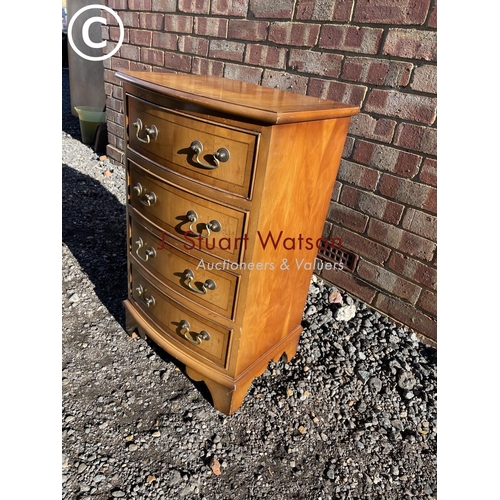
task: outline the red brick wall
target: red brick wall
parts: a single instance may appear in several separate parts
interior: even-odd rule
[[[352,120],[325,228],[325,234],[342,238],[343,247],[360,255],[355,272],[325,271],[323,277],[431,340],[436,336],[436,0],[101,0],[104,4],[117,11],[125,26],[125,41],[117,55],[105,62],[105,73],[110,147],[107,154],[118,162],[122,162],[123,140],[122,90],[113,73],[118,70],[170,71],[221,76],[361,106],[361,113]],[[102,29],[110,51],[115,45],[120,34],[115,20],[107,15],[110,24]]]

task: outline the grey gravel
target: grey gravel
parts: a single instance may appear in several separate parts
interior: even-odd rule
[[[193,383],[181,372],[181,366],[150,341],[129,337],[124,330],[123,301],[127,294],[125,222],[125,175],[121,168],[99,158],[79,140],[78,120],[69,114],[67,74],[63,70],[63,113],[62,152],[63,174],[62,317],[62,499],[109,500],[113,498],[169,500],[179,498],[217,500],[270,499],[309,499],[313,500],[362,499],[398,500],[410,498],[437,499],[436,458],[437,419],[436,382],[436,350],[420,342],[414,334],[341,291],[342,302],[328,300],[338,290],[314,276],[310,285],[303,322],[304,329],[295,358],[270,363],[265,373],[254,381],[240,410],[230,418],[213,409],[203,384]],[[220,475],[215,474],[210,466],[215,458],[220,465]]]

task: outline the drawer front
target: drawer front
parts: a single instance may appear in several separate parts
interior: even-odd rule
[[[234,317],[240,277],[221,270],[221,263],[216,264],[200,261],[194,257],[175,248],[169,243],[170,239],[165,233],[161,234],[149,230],[137,222],[134,218],[130,218],[131,233],[130,252],[144,267],[166,285],[187,298],[229,319]]]
[[[187,351],[209,360],[222,367],[226,367],[228,355],[230,339],[232,331],[222,326],[205,319],[193,313],[163,293],[132,266],[131,270],[132,282],[131,299],[136,305],[151,321],[155,323],[166,337],[185,347]]]
[[[192,179],[237,195],[250,198],[254,166],[258,142],[258,134],[245,132],[198,119],[156,106],[150,103],[128,96],[128,125],[129,147],[144,156]],[[199,154],[192,144],[198,140]]]
[[[236,210],[197,196],[171,184],[158,179],[140,168],[129,160],[129,202],[131,206],[148,219],[156,218],[159,224],[166,232],[183,241],[183,249],[188,250],[197,249],[232,262],[241,262],[245,248],[246,240],[245,234],[247,213]]]

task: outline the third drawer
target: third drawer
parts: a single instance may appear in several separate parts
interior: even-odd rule
[[[145,268],[168,287],[190,300],[229,319],[234,319],[241,277],[225,270],[225,263],[211,258],[203,258],[199,259],[189,253],[181,251],[172,244],[172,238],[166,234],[153,228],[147,228],[130,215],[129,224],[131,231],[129,243],[131,255]]]

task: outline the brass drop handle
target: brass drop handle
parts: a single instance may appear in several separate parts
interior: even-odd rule
[[[155,259],[156,255],[156,250],[154,247],[150,247],[146,249],[144,253],[145,255],[146,256],[142,257],[139,252],[142,247],[146,245],[143,242],[142,238],[139,237],[136,241],[135,243],[137,247],[135,252],[138,258],[146,263],[150,257]]]
[[[156,203],[157,199],[157,198],[156,194],[152,191],[149,193],[144,193],[144,189],[140,183],[137,183],[134,187],[133,189],[136,193],[139,198],[139,200],[142,204],[146,206],[150,206],[155,203]]]
[[[140,299],[146,307],[154,306],[155,304],[155,300],[153,296],[152,295],[148,296],[145,296],[145,291],[147,291],[143,289],[142,285],[139,284],[137,288],[136,286],[136,291],[139,296]]]
[[[216,290],[216,284],[213,280],[209,279],[205,280],[202,284],[202,291],[192,286],[191,284],[195,279],[193,271],[189,269],[186,269],[183,274],[184,279],[187,280],[187,284],[188,288],[196,293],[202,294],[206,294],[208,290]]]
[[[199,165],[204,168],[209,169],[215,169],[219,167],[220,162],[228,162],[230,155],[229,151],[225,148],[220,148],[214,153],[212,155],[215,165],[211,165],[204,162],[200,160],[200,156],[203,151],[203,145],[200,141],[196,140],[191,143],[190,148],[196,156],[195,155],[194,161]]]
[[[203,223],[207,232],[206,234],[199,233],[193,229],[193,225],[197,222],[198,218],[197,213],[193,210],[189,210],[186,215],[187,218],[190,223],[189,229],[191,233],[195,236],[200,236],[204,238],[208,238],[212,232],[210,231],[217,232],[221,231],[222,227],[219,221],[213,220],[208,223]]]
[[[195,345],[200,345],[204,341],[210,341],[210,334],[203,330],[198,333],[190,333],[190,323],[184,319],[180,323],[181,333],[183,330],[183,337],[191,343]]]
[[[133,124],[136,129],[136,137],[141,143],[149,144],[151,139],[155,140],[158,135],[158,130],[155,125],[151,125],[151,127],[145,127],[144,130],[146,139],[142,139],[139,135],[143,127],[142,119],[138,118]]]

